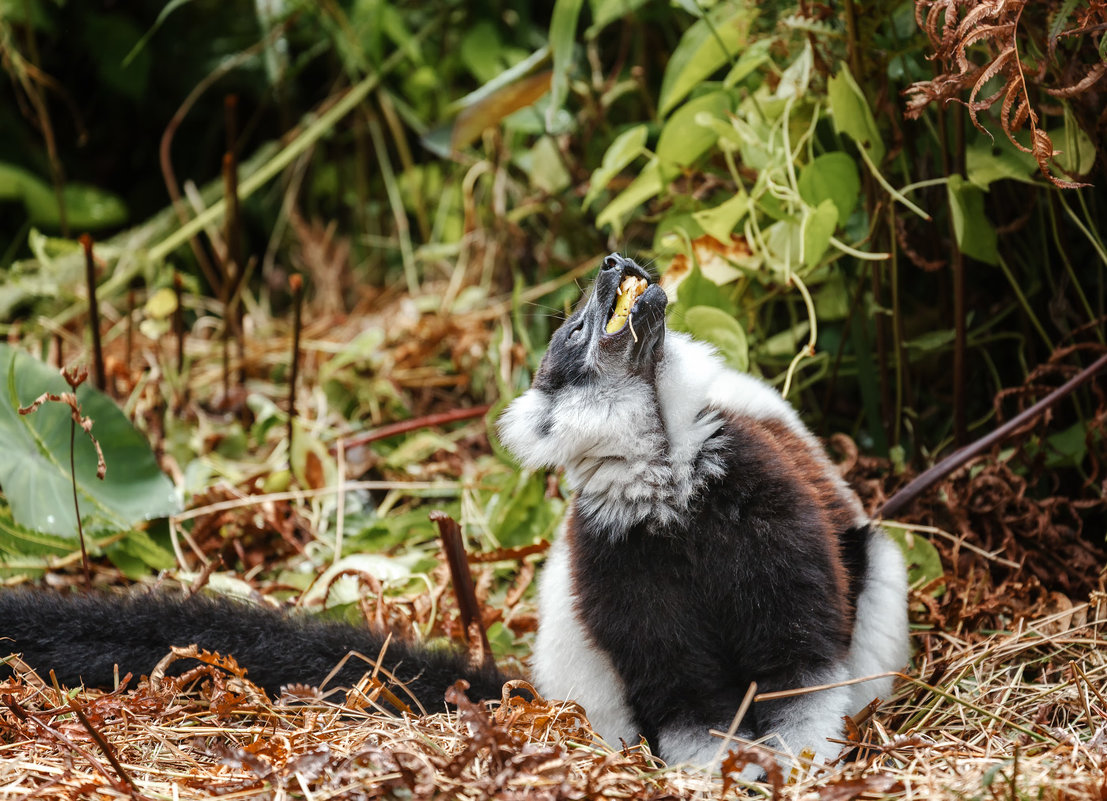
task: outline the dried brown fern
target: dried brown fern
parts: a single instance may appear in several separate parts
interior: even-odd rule
[[[929,39],[942,69],[935,78],[909,86],[906,116],[916,118],[932,102],[960,102],[966,106],[974,126],[987,133],[978,115],[1001,101],[999,123],[1014,146],[1034,156],[1044,176],[1060,188],[1075,188],[1085,184],[1055,176],[1050,162],[1056,152],[1040,118],[1047,108],[1042,99],[1059,98],[1075,106],[1086,106],[1086,112],[1076,117],[1093,141],[1102,141],[1097,134],[1107,128],[1107,113],[1097,99],[1107,87],[1107,60],[1103,55],[1107,25],[1107,0],[916,0],[916,20]],[[1015,134],[1027,126],[1030,130],[1028,144],[1019,141]]]

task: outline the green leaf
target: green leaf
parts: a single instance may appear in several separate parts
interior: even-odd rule
[[[82,19],[81,32],[100,82],[105,86],[134,101],[141,101],[146,92],[152,61],[151,50],[136,47],[142,39],[142,31],[127,16],[116,13],[86,13]]]
[[[570,185],[571,177],[565,166],[553,136],[542,136],[531,148],[520,152],[515,161],[527,174],[532,186],[547,194],[556,194]]]
[[[830,239],[837,225],[839,213],[835,203],[829,199],[825,199],[804,220],[803,225],[804,267],[813,268],[819,263],[829,247]]]
[[[76,545],[73,540],[33,530],[17,523],[12,519],[10,509],[4,509],[0,514],[0,563],[6,561],[9,556],[61,556],[71,553]]]
[[[605,152],[602,163],[592,174],[588,191],[583,202],[583,207],[586,211],[593,201],[615,176],[628,166],[643,152],[648,136],[648,128],[646,124],[640,124],[630,128],[618,135]]]
[[[860,190],[860,177],[854,159],[842,152],[836,151],[820,155],[803,167],[798,178],[798,190],[803,200],[811,206],[817,206],[825,200],[832,200],[837,210],[838,225],[845,225],[857,203]]]
[[[56,229],[60,228],[61,216],[56,194],[52,186],[23,168],[9,163],[0,162],[0,200],[17,200],[22,202],[32,224]],[[62,196],[66,209],[67,221],[71,229],[89,231],[118,226],[127,220],[127,208],[118,196],[85,184],[68,183],[63,188]]]
[[[61,393],[70,391],[58,371],[9,346],[0,344],[0,380],[5,381],[0,392],[0,441],[4,442],[6,453],[0,464],[0,485],[11,506],[13,519],[25,527],[57,535],[75,537],[77,533],[70,469],[70,408],[62,403],[46,402],[30,415],[18,415],[17,408],[35,401],[43,392]],[[181,508],[172,484],[160,471],[148,444],[111,399],[85,383],[76,392],[84,414],[93,420],[92,433],[100,442],[108,469],[104,481],[96,479],[96,452],[88,437],[78,429],[74,451],[78,495],[82,517],[90,516],[100,529],[117,531],[130,529],[139,521],[168,516]]]
[[[551,95],[546,118],[547,130],[554,134],[557,111],[561,109],[568,94],[569,77],[578,20],[583,0],[555,0],[550,26],[549,40],[553,64],[553,74],[550,93]]]
[[[921,587],[943,576],[944,572],[938,551],[928,539],[919,534],[895,527],[883,527],[884,532],[900,547],[908,568],[908,579],[912,587]],[[934,590],[934,596],[939,597],[946,591],[943,583]]]
[[[751,25],[758,12],[751,4],[725,2],[720,4],[686,30],[668,62],[662,81],[659,98],[659,114],[664,117],[689,93],[723,65],[737,58],[747,41]]]
[[[842,64],[840,71],[829,79],[827,88],[829,103],[836,132],[849,135],[859,147],[867,150],[874,164],[879,165],[884,157],[885,149],[874,117],[864,94],[845,64]]]
[[[744,50],[738,60],[723,81],[725,87],[735,86],[751,74],[759,67],[770,60],[770,51],[773,41],[770,37],[751,42]]]
[[[710,306],[720,309],[733,318],[737,313],[737,307],[727,292],[723,287],[707,278],[698,267],[694,267],[689,273],[679,284],[677,290],[677,308],[686,310],[698,306]]]
[[[647,0],[590,0],[591,11],[593,22],[585,34],[586,38],[593,39],[610,23],[627,16],[646,4]]]
[[[695,212],[692,217],[706,233],[725,246],[729,246],[731,242],[731,234],[736,228],[739,222],[749,213],[750,205],[749,197],[743,188],[738,194],[716,207]]]
[[[627,188],[612,200],[597,216],[596,223],[599,227],[610,225],[616,237],[621,237],[624,224],[631,212],[661,192],[664,187],[661,172],[661,161],[654,156]]]
[[[966,174],[969,181],[983,189],[987,189],[995,180],[1010,179],[1032,184],[1036,182],[1032,176],[1037,175],[1039,168],[1032,154],[1020,152],[1005,136],[993,141],[986,136],[980,135],[966,147]]]
[[[740,371],[745,372],[749,370],[749,348],[746,333],[734,317],[718,308],[711,306],[693,306],[684,313],[683,328],[697,339],[713,344],[729,365]]]
[[[147,576],[151,570],[158,571],[168,570],[176,567],[176,559],[172,552],[162,547],[145,530],[135,530],[130,532],[121,540],[106,548],[106,556],[131,580],[139,580]]]
[[[984,190],[955,174],[948,177],[947,192],[957,245],[964,254],[988,264],[995,265],[999,262],[996,231],[984,212]]]
[[[1070,107],[1066,105],[1064,117],[1064,128],[1048,131],[1057,151],[1052,160],[1063,170],[1073,175],[1087,175],[1094,167],[1096,156],[1096,147],[1092,140],[1076,121]]]
[[[718,141],[718,135],[712,128],[697,122],[696,117],[702,112],[709,119],[726,120],[732,104],[729,92],[720,90],[697,97],[682,105],[665,123],[660,133],[655,153],[665,165],[690,166]]]

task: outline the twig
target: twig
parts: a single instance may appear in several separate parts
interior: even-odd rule
[[[91,333],[94,367],[94,375],[95,385],[102,391],[106,391],[106,375],[99,327],[100,323],[96,290],[96,268],[93,253],[93,242],[91,236],[86,233],[80,236],[80,243],[84,251],[86,266],[86,277],[88,293],[89,325]]]
[[[296,415],[296,394],[299,369],[302,322],[303,280],[301,275],[294,274],[289,277],[289,286],[292,294],[293,310],[293,334],[290,373],[288,392],[288,419],[287,434],[289,458],[291,463],[294,429],[294,422]]]
[[[952,473],[974,457],[1001,442],[1028,422],[1035,419],[1097,374],[1107,366],[1107,353],[1041,400],[989,434],[955,452],[918,476],[894,494],[880,509],[876,516],[880,518],[891,518],[901,511],[913,500],[943,478]]]
[[[468,637],[474,628],[477,630],[482,651],[482,662],[485,667],[495,668],[495,662],[483,623],[472,577],[469,567],[459,525],[447,514],[439,510],[430,512],[429,519],[437,525],[445,556],[450,570],[453,588],[457,601],[462,624]]]
[[[343,448],[348,449],[367,444],[375,441],[422,428],[430,427],[480,417],[487,413],[490,408],[489,404],[477,406],[428,415],[387,425],[346,438],[342,442]],[[330,451],[335,454],[338,445],[332,445]]]
[[[97,744],[119,776],[131,789],[135,794],[139,792],[137,786],[119,761],[112,746],[94,726],[74,700],[70,700],[70,707],[82,725]]]

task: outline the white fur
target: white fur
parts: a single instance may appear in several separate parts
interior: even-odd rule
[[[590,723],[599,736],[615,749],[623,739],[629,744],[638,742],[637,729],[628,704],[624,685],[606,652],[595,646],[580,620],[575,609],[576,597],[571,573],[569,548],[564,536],[559,536],[550,548],[539,584],[539,627],[531,664],[535,687],[547,698],[575,700],[585,708]]]
[[[863,586],[858,598],[855,622],[847,669],[851,679],[903,669],[910,657],[909,631],[907,612],[907,573],[900,548],[880,530],[875,530],[868,544],[868,564]],[[855,713],[876,697],[887,700],[892,691],[894,678],[890,677],[854,685],[851,689],[850,712]]]

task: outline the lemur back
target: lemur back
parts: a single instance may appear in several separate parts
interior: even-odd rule
[[[666,760],[711,763],[722,744],[709,730],[727,730],[752,681],[760,692],[796,689],[900,670],[907,661],[906,572],[898,549],[866,516],[859,502],[790,405],[772,387],[727,367],[710,347],[665,329],[665,294],[632,259],[609,255],[589,297],[557,332],[530,389],[511,404],[500,421],[500,437],[527,468],[561,467],[575,493],[567,520],[549,556],[540,585],[540,624],[532,667],[541,693],[580,700],[596,730],[611,744],[645,737]],[[822,760],[837,755],[843,717],[891,691],[892,679],[881,679],[752,705],[738,731],[747,740],[776,736],[775,747],[793,755],[808,747]],[[638,295],[623,327],[618,327],[627,290]]]

